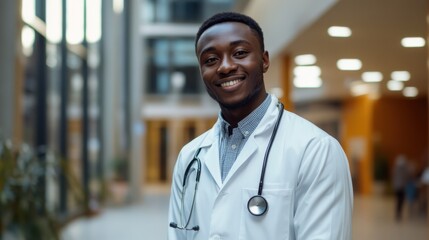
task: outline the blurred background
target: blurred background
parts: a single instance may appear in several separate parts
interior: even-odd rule
[[[271,66],[265,77],[267,89],[281,99],[287,109],[308,119],[339,140],[348,157],[354,185],[353,239],[429,239],[428,204],[429,169],[428,164],[428,58],[427,35],[428,2],[424,0],[288,0],[3,0],[0,4],[0,239],[166,239],[169,187],[177,155],[183,145],[211,127],[216,120],[219,109],[216,103],[206,94],[194,52],[194,35],[203,20],[219,11],[238,11],[249,15],[259,22],[264,32],[266,47],[270,54]]]

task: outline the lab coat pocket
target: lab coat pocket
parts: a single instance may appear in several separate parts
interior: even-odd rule
[[[253,216],[248,210],[247,204],[249,199],[257,194],[257,189],[242,189],[242,197],[241,218],[239,238],[241,240],[259,240],[263,239],[278,240],[287,240],[289,239],[291,210],[291,199],[292,189],[264,189],[262,195],[268,201],[268,208],[265,214],[261,216]]]

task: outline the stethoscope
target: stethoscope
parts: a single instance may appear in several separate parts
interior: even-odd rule
[[[278,128],[282,117],[284,108],[283,104],[279,102],[278,105],[279,110],[279,114],[277,119],[270,139],[265,153],[262,167],[257,195],[252,196],[249,200],[247,204],[248,211],[255,216],[262,216],[267,212],[268,208],[268,203],[266,199],[262,196],[263,191],[264,179],[266,168],[271,147],[277,133]],[[201,162],[197,155],[201,152],[201,147],[199,147],[196,152],[193,158],[188,165],[185,171],[184,178],[182,184],[181,200],[182,208],[181,215],[183,214],[184,198],[184,191],[186,183],[190,170],[194,163],[197,163],[196,176],[195,186],[190,213],[186,219],[186,223],[181,226],[174,222],[170,222],[170,227],[182,230],[188,230],[199,231],[199,226],[197,225],[191,228],[188,228],[194,206],[197,189],[200,178],[201,172]]]

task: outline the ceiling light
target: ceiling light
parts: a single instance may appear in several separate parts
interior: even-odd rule
[[[391,73],[391,77],[393,80],[400,81],[408,81],[410,78],[410,73],[407,71],[394,71]]]
[[[350,37],[352,33],[350,28],[342,26],[332,26],[328,28],[328,34],[333,37]]]
[[[315,78],[320,76],[321,75],[321,71],[320,67],[316,66],[298,66],[294,68],[294,74],[297,78],[298,77]]]
[[[308,77],[310,78],[302,77],[295,77],[293,81],[295,87],[300,88],[317,88],[321,87],[322,83],[322,82],[321,78],[317,77]]]
[[[408,48],[415,47],[423,47],[425,44],[425,39],[421,37],[406,37],[401,40],[401,43],[403,47],[410,47]]]
[[[378,82],[382,81],[383,77],[382,73],[380,72],[374,71],[370,71],[368,72],[364,72],[362,75],[362,80],[365,82]]]
[[[316,63],[316,57],[312,54],[302,54],[304,55],[299,55],[295,57],[295,63],[298,65],[312,65]]]
[[[354,81],[350,83],[350,89],[351,95],[355,97],[363,95],[366,95],[371,99],[375,100],[379,98],[380,97],[379,88],[379,84],[368,83],[360,81]]]
[[[390,80],[387,84],[387,88],[391,91],[399,91],[403,89],[404,87],[404,86],[403,82],[392,80]]]
[[[352,97],[353,96],[359,96],[367,94],[369,94],[370,90],[369,85],[361,82],[355,82],[354,84],[353,82],[350,89]]]
[[[403,95],[406,97],[416,97],[418,94],[418,89],[415,87],[405,87],[403,90]]]
[[[361,61],[358,59],[341,59],[337,61],[337,67],[341,70],[357,70],[361,69],[362,65]]]

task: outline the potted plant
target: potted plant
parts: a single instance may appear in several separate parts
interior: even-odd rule
[[[41,182],[49,166],[44,160],[37,158],[29,146],[24,144],[18,148],[14,148],[10,141],[2,141],[0,145],[0,238],[25,239],[59,239],[59,230],[53,215],[44,208],[45,195],[40,192],[41,186]]]

